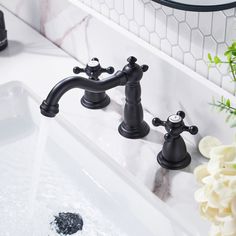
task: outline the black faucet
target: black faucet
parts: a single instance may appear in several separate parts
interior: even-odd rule
[[[136,63],[137,59],[134,57],[128,57],[128,64],[121,71],[117,71],[113,76],[112,74],[109,78],[102,80],[98,80],[99,75],[92,79],[92,76],[90,79],[79,76],[75,76],[69,77],[59,82],[51,91],[47,97],[40,106],[41,112],[44,116],[51,117],[55,117],[59,110],[59,101],[64,94],[68,91],[74,88],[79,88],[83,89],[87,92],[90,92],[89,96],[84,97],[91,102],[92,97],[98,98],[105,98],[107,104],[107,96],[105,93],[106,90],[113,88],[117,86],[125,86],[125,90],[126,100],[124,111],[124,120],[120,125],[118,129],[120,134],[125,137],[133,139],[145,137],[148,134],[150,129],[147,123],[143,119],[143,110],[141,102],[141,91],[140,80],[142,79],[143,73],[148,70],[148,65],[143,65],[141,66]],[[74,73],[84,72],[80,70],[82,69],[74,68]],[[111,68],[105,71],[111,73],[113,72]],[[89,103],[83,103],[83,98],[81,103],[86,106]],[[93,60],[98,62],[96,59]]]
[[[195,126],[185,126],[183,119],[185,118],[185,114],[183,111],[179,111],[174,115],[168,117],[167,121],[163,121],[158,118],[153,118],[152,122],[154,126],[164,126],[167,132],[164,137],[165,141],[161,152],[158,154],[157,159],[158,163],[164,168],[173,170],[182,169],[188,166],[191,161],[191,155],[187,152],[186,145],[183,139],[180,134],[185,131],[187,131],[193,135],[196,135],[198,132],[198,128]]]
[[[4,50],[8,45],[7,35],[7,31],[5,25],[4,15],[2,11],[0,9],[0,51]]]

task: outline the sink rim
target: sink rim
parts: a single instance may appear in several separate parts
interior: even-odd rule
[[[164,202],[153,194],[148,188],[143,185],[127,170],[123,168],[97,145],[94,141],[90,139],[81,132],[78,127],[75,127],[68,119],[64,118],[63,114],[59,114],[55,119],[58,123],[63,128],[67,130],[67,132],[73,131],[75,129],[78,131],[75,138],[78,142],[81,141],[84,143],[93,143],[94,148],[99,151],[99,155],[97,155],[97,158],[121,179],[122,183],[123,182],[133,190],[143,199],[145,203],[149,205],[157,212],[161,213],[164,217],[169,219],[172,223],[177,224],[178,228],[183,232],[187,233],[187,235],[197,235],[193,233],[193,226],[186,225],[182,218],[178,216],[175,212],[171,210],[171,207]],[[42,98],[23,82],[15,80],[15,81],[8,82],[1,85],[6,85],[14,87],[14,86],[21,87],[34,102],[39,105],[42,100]],[[78,139],[78,132],[79,134],[80,139]],[[73,138],[75,136],[72,134]]]

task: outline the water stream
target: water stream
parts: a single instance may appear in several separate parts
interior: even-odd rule
[[[44,159],[44,153],[47,140],[50,121],[51,120],[45,117],[42,117],[40,122],[38,135],[35,148],[35,154],[33,158],[32,174],[32,178],[29,196],[29,219],[33,219],[34,213],[36,206],[37,191],[38,191],[40,179],[40,174]]]
[[[74,181],[75,176],[71,173],[71,175],[59,166],[68,165],[68,169],[75,169],[70,167],[71,162],[60,163],[65,157],[66,161],[70,156],[59,148],[62,138],[64,134],[54,137],[57,141],[54,148],[47,143],[53,141],[47,137],[60,128],[54,120],[43,117],[42,118],[36,131],[4,146],[0,146],[0,210],[0,235],[9,236],[54,236],[58,235],[52,227],[50,223],[54,220],[54,216],[62,212],[80,213],[84,221],[84,225],[83,230],[72,235],[79,236],[127,236],[124,232],[111,221],[108,216],[103,214],[103,210],[89,198],[83,186],[87,186],[89,180],[79,168],[75,170],[79,177]],[[106,206],[100,196],[101,202],[101,206]],[[96,190],[91,188],[90,192]]]

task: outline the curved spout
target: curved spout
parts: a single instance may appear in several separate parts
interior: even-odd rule
[[[127,78],[125,73],[121,71],[118,71],[117,73],[104,80],[96,81],[87,79],[79,76],[69,77],[61,81],[57,84],[56,84],[47,97],[40,106],[41,112],[44,116],[51,117],[55,117],[56,115],[59,111],[59,101],[64,94],[68,91],[74,88],[79,88],[92,92],[103,92],[117,86],[124,85],[126,84],[128,79]]]

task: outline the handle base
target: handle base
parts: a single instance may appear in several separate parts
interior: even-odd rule
[[[110,104],[110,97],[104,92],[100,93],[96,93],[87,91],[85,91],[85,93],[83,97],[81,99],[81,104],[85,107],[89,109],[100,109],[104,108]]]
[[[191,157],[189,153],[186,154],[185,158],[178,162],[172,162],[168,161],[163,157],[162,152],[162,150],[157,156],[157,160],[161,167],[166,168],[164,169],[176,170],[183,169],[187,167],[191,162]]]
[[[7,48],[8,44],[8,43],[7,39],[3,39],[5,40],[3,41],[2,42],[0,37],[0,51],[1,51]]]
[[[137,139],[145,137],[148,133],[149,133],[150,129],[149,125],[144,121],[142,121],[142,123],[138,126],[134,127],[134,126],[131,127],[126,125],[124,122],[121,123],[118,129],[119,132],[123,137],[131,139]]]

